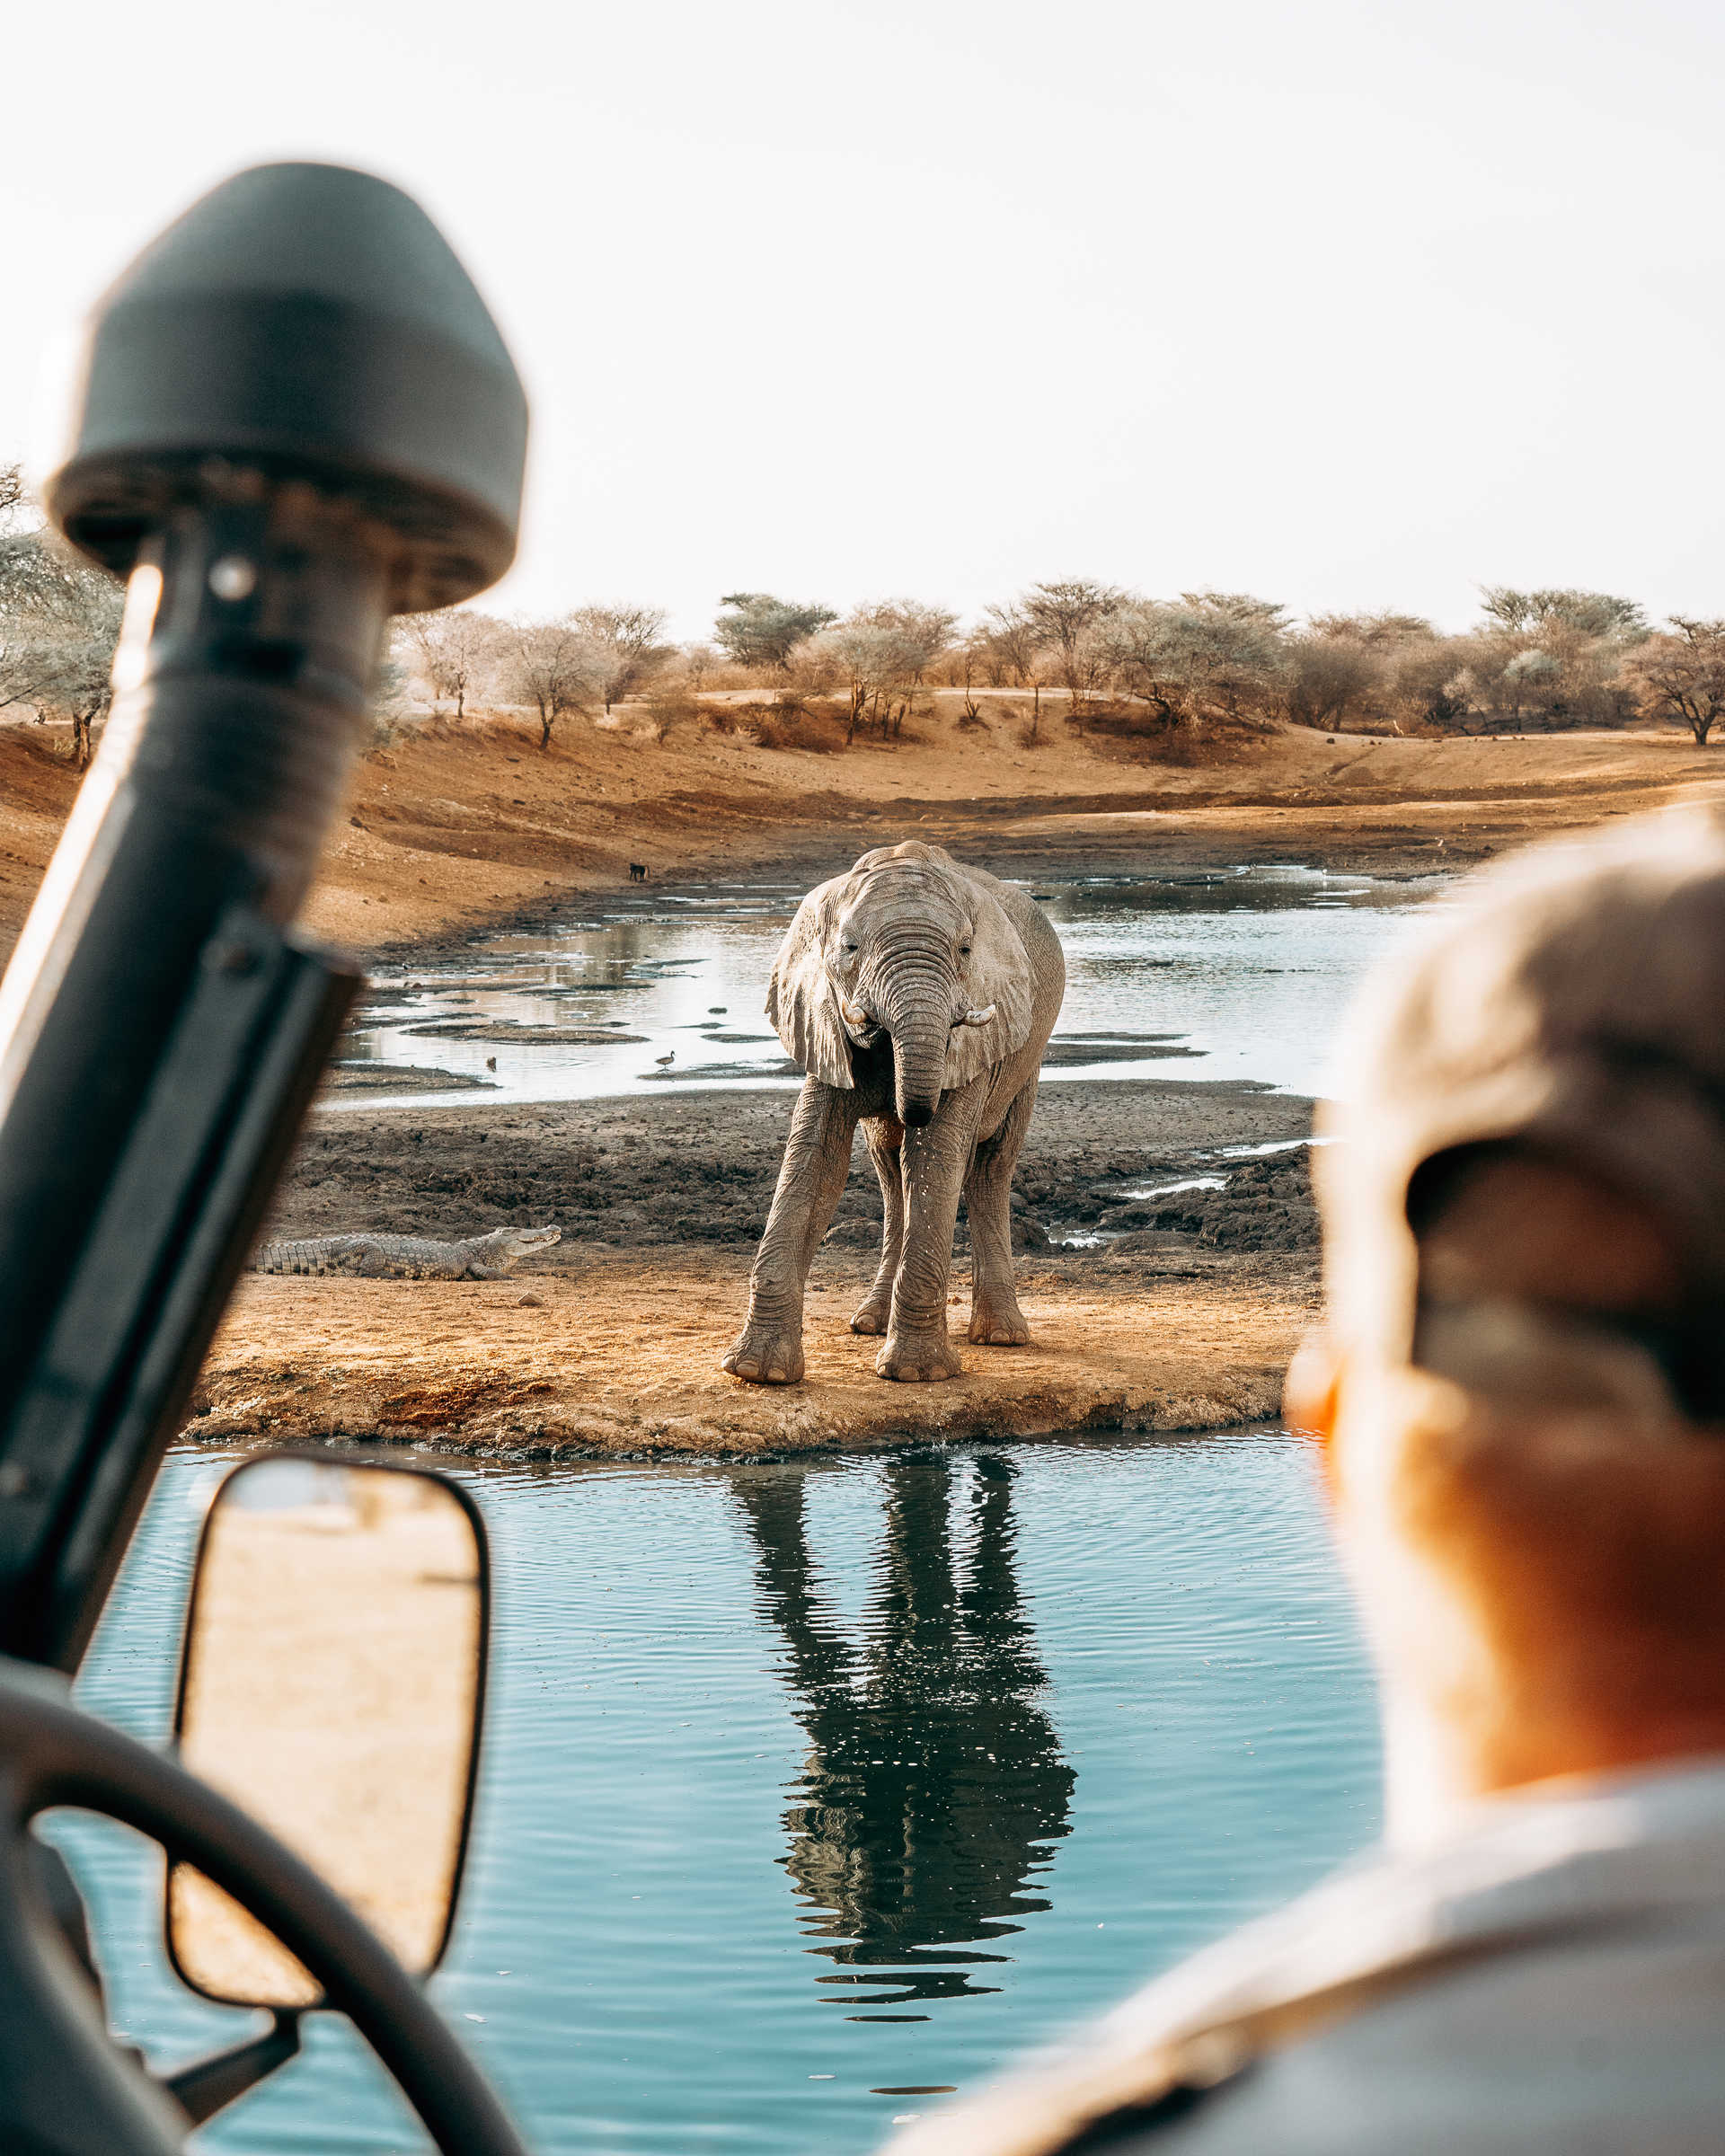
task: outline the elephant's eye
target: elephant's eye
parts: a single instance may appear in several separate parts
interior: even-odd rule
[[[968,957],[971,951],[971,945],[967,941],[960,946],[960,955]]]
[[[854,941],[845,941],[843,946],[844,952],[854,954],[858,950],[858,945]]]

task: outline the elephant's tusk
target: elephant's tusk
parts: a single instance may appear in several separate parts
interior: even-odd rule
[[[966,1012],[957,1022],[964,1026],[979,1027],[991,1022],[996,1015],[996,1008],[993,1003],[981,1009]]]
[[[871,1022],[866,1012],[841,997],[840,1003],[842,1016],[848,1025],[860,1029],[867,1028]]]

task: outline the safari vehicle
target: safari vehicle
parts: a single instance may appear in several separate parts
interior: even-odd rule
[[[206,1525],[182,1651],[173,1747],[154,1752],[75,1709],[68,1689],[357,983],[352,968],[295,940],[291,928],[358,747],[387,616],[453,604],[493,582],[513,558],[526,432],[526,400],[503,344],[469,279],[424,213],[392,186],[337,167],[285,164],[242,172],[195,205],[124,273],[92,316],[64,458],[46,485],[47,509],[66,541],[128,584],[111,720],[0,991],[0,2145],[8,2156],[158,2156],[295,2053],[298,2016],[314,2007],[348,2014],[448,2156],[511,2156],[522,2146],[500,2106],[421,1992],[450,1932],[473,1787],[486,1649],[486,1544],[477,1513],[454,1486],[401,1465],[270,1457],[242,1464],[221,1488]],[[67,1805],[120,1820],[165,1851],[168,1948],[177,1973],[207,1997],[271,2010],[265,2034],[158,2081],[109,2036],[73,1880],[31,1823]]]

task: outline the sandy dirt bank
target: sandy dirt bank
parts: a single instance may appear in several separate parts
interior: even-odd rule
[[[899,1386],[877,1379],[871,1365],[878,1342],[850,1334],[845,1321],[871,1269],[848,1251],[827,1266],[809,1300],[806,1380],[797,1387],[747,1387],[718,1369],[740,1313],[740,1277],[727,1277],[700,1251],[682,1249],[655,1259],[597,1253],[582,1270],[479,1285],[249,1278],[207,1369],[187,1436],[202,1441],[350,1438],[437,1445],[489,1456],[666,1453],[749,1454],[876,1447],[917,1439],[1037,1435],[1080,1427],[1175,1431],[1258,1420],[1275,1415],[1285,1362],[1313,1304],[1309,1268],[1294,1267],[1279,1280],[1243,1259],[1217,1259],[1191,1277],[1155,1277],[1132,1257],[1096,1259],[1082,1269],[1028,1265],[1020,1282],[1033,1344],[1016,1349],[964,1348],[965,1374],[946,1384]]]

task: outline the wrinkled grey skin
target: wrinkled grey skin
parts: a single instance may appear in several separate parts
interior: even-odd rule
[[[974,1279],[969,1338],[974,1344],[1019,1345],[1030,1338],[1011,1280],[1010,1182],[1033,1108],[1041,1058],[1065,994],[1065,960],[1056,933],[1029,897],[916,842],[874,852],[805,898],[778,954],[766,1010],[788,1051],[806,1069],[769,1217],[752,1274],[748,1319],[722,1366],[742,1379],[783,1384],[803,1376],[802,1301],[809,1267],[844,1189],[859,1121],[881,1186],[885,1231],[877,1279],[850,1321],[854,1332],[885,1335],[874,1365],[882,1377],[912,1382],[951,1378],[962,1367],[945,1325],[952,1240],[960,1196],[969,1215]]]

